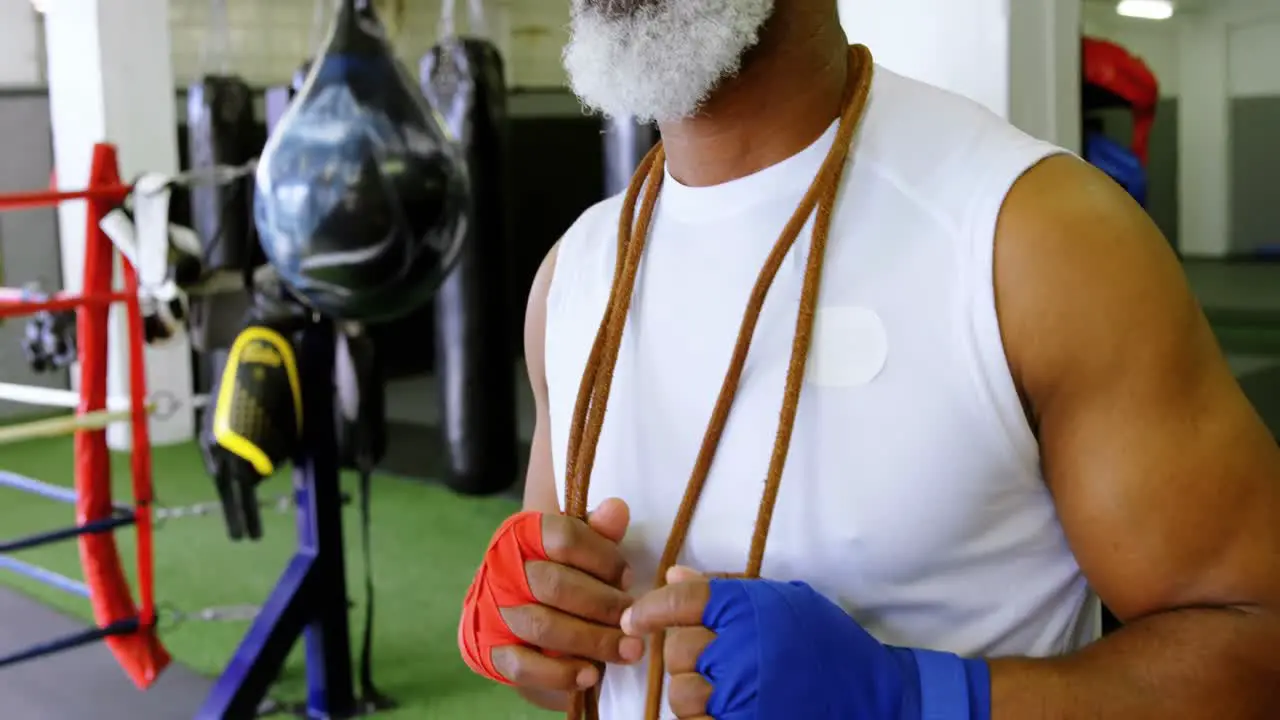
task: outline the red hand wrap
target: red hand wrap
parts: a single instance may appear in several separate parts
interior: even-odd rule
[[[501,616],[501,609],[537,603],[528,582],[524,565],[526,561],[548,560],[542,541],[542,513],[527,511],[513,515],[497,530],[465,599],[458,635],[458,640],[463,658],[471,669],[480,675],[506,685],[512,685],[492,664],[491,653],[494,648],[512,645],[528,646],[513,633]]]

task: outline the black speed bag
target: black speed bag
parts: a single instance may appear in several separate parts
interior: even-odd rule
[[[467,200],[466,170],[455,142],[448,135],[416,84],[395,57],[369,1],[343,0],[326,44],[313,62],[305,82],[268,141],[258,166],[254,214],[264,252],[285,285],[307,305],[334,319],[352,321],[390,320],[411,312],[429,298],[455,262],[465,235]]]

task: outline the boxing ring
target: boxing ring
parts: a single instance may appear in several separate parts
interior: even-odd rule
[[[398,65],[372,5],[348,0],[337,5],[332,29],[292,109],[271,134],[297,140],[276,158],[283,141],[269,142],[258,159],[210,173],[217,151],[193,163],[189,177],[220,185],[254,173],[255,230],[245,229],[240,239],[262,249],[272,282],[259,285],[256,269],[206,261],[210,246],[223,237],[221,222],[207,235],[169,223],[168,191],[186,181],[149,172],[128,185],[120,180],[114,147],[97,144],[86,189],[0,195],[0,211],[46,207],[69,201],[87,203],[82,290],[42,297],[20,289],[0,289],[0,318],[30,315],[40,343],[23,344],[33,367],[80,365],[76,395],[0,384],[0,399],[75,406],[75,415],[0,430],[0,443],[74,431],[74,488],[70,489],[0,471],[0,485],[75,506],[75,525],[3,543],[2,567],[91,601],[95,626],[0,657],[0,667],[103,640],[136,686],[149,689],[171,660],[159,639],[153,560],[154,523],[175,515],[158,507],[153,491],[148,415],[164,415],[163,398],[148,395],[144,355],[147,343],[176,336],[188,319],[186,298],[211,291],[207,272],[237,274],[236,289],[249,295],[252,307],[237,338],[274,333],[281,341],[256,359],[233,344],[213,405],[211,428],[199,438],[232,540],[261,538],[236,526],[262,506],[256,489],[286,462],[292,467],[291,505],[295,512],[296,546],[236,649],[194,716],[211,720],[256,717],[268,706],[317,718],[349,718],[395,706],[374,685],[371,661],[374,585],[370,567],[370,485],[382,448],[382,390],[372,343],[363,324],[406,312],[434,292],[461,252],[471,205],[467,173],[448,133]],[[357,472],[364,572],[364,618],[359,667],[354,666],[343,523],[342,468]],[[128,398],[115,408],[108,398],[108,335],[111,307],[120,302],[127,317]],[[301,224],[300,213],[313,215],[354,246],[336,256],[316,241],[299,266],[279,228]],[[117,503],[112,496],[106,428],[120,420],[132,423],[130,503]],[[69,539],[78,542],[83,583],[12,558],[17,551]],[[303,644],[307,695],[300,705],[284,707],[266,698],[294,647]],[[355,77],[379,90],[369,99],[358,96],[336,132],[327,102],[309,103],[309,96],[349,86]],[[283,423],[260,405],[271,385],[257,382],[273,363],[284,368],[292,428],[281,433]],[[130,587],[113,533],[129,526],[136,532],[136,578]],[[296,189],[318,168],[310,183],[358,190],[359,203],[346,193],[314,193],[319,203],[299,203]],[[167,267],[171,249],[201,261],[197,280]],[[344,280],[308,278],[317,267],[349,268]],[[347,138],[359,139],[357,163],[351,164]],[[119,289],[114,280],[117,252],[124,259]],[[74,312],[75,348],[67,340]],[[305,234],[329,234],[317,226]]]
[[[70,200],[87,203],[82,291],[37,298],[24,289],[0,288],[0,319],[47,313],[74,312],[79,391],[75,393],[5,384],[0,389],[0,399],[59,406],[75,403],[75,415],[0,428],[0,443],[74,433],[74,490],[0,470],[0,487],[29,493],[74,506],[74,525],[5,541],[0,544],[0,567],[56,589],[86,598],[91,604],[95,624],[88,629],[0,655],[0,668],[100,641],[105,642],[130,679],[140,690],[152,686],[171,659],[158,637],[153,571],[153,489],[147,416],[156,409],[148,400],[144,360],[145,342],[137,272],[128,261],[122,263],[122,288],[114,286],[115,247],[101,227],[101,219],[124,202],[133,189],[120,181],[115,147],[103,144],[94,147],[87,187],[82,190],[0,194],[0,211],[51,207]],[[128,397],[124,408],[108,408],[108,337],[110,308],[117,303],[123,304],[127,315]],[[131,504],[116,503],[112,497],[111,470],[105,428],[113,422],[131,422]],[[83,583],[12,557],[18,551],[72,539],[77,541],[84,578]],[[136,534],[136,600],[129,583],[112,533],[131,526]]]

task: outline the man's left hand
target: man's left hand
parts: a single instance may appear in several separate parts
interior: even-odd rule
[[[664,661],[669,678],[668,693],[672,712],[681,720],[754,720],[768,718],[803,717],[809,720],[846,720],[851,717],[872,720],[987,720],[990,716],[990,676],[985,662],[927,650],[891,647],[880,643],[841,608],[805,583],[709,578],[684,568],[675,568],[667,574],[667,585],[638,599],[621,617],[622,631],[641,638],[665,630]]]
[[[664,662],[669,679],[668,691],[670,708],[678,720],[702,720],[708,717],[708,708],[713,690],[711,683],[698,670],[699,659],[717,635],[703,625],[703,616],[711,594],[708,577],[687,568],[675,567],[666,574],[667,585],[640,598],[622,617],[622,628],[628,635],[643,637],[665,629]]]

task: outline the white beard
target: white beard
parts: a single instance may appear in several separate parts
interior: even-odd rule
[[[694,116],[717,87],[740,70],[743,55],[758,43],[761,30],[773,13],[776,0],[658,0],[626,17],[612,17],[595,6],[591,0],[573,0],[570,38],[563,57],[573,91],[588,108],[611,117],[632,117],[642,122],[671,121]]]

